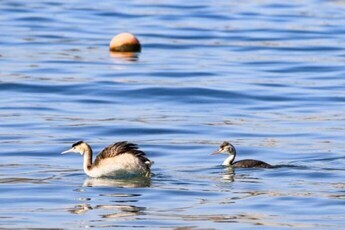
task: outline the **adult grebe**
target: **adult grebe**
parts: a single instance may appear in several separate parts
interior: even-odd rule
[[[229,156],[224,161],[221,165],[227,166],[231,166],[241,168],[270,168],[274,167],[269,164],[262,161],[255,160],[249,159],[242,160],[235,162],[233,162],[236,156],[236,150],[234,146],[228,142],[224,141],[220,146],[218,150],[211,154],[213,155],[222,153],[229,154]]]
[[[143,151],[139,150],[136,144],[129,143],[125,141],[115,143],[107,147],[100,152],[92,164],[92,149],[85,141],[80,141],[73,144],[71,149],[65,151],[61,154],[70,153],[80,153],[84,158],[83,169],[86,174],[91,177],[108,177],[124,175],[129,174],[141,174],[146,176],[150,176],[150,168],[153,162],[148,159]]]

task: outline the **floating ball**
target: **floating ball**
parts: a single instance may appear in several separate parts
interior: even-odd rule
[[[141,46],[139,41],[133,34],[129,33],[121,33],[112,38],[112,39],[109,46],[110,51],[115,52],[140,52],[141,50]]]

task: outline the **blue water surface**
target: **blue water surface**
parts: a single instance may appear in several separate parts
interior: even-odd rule
[[[345,123],[345,40],[344,36],[345,6],[343,1],[310,0],[279,2],[270,0],[256,1],[183,1],[179,0],[157,1],[79,1],[38,0],[30,1],[0,1],[0,229],[46,228],[75,229],[95,228],[150,229],[235,229],[244,228],[267,229],[301,228],[318,229],[342,229],[345,223],[345,164],[344,145]],[[113,179],[87,178],[82,169],[82,158],[78,155],[59,155],[77,140],[86,140],[96,152],[116,141],[127,140],[138,144],[155,163],[152,168],[154,175],[150,178]],[[254,158],[279,166],[273,169],[232,169],[219,166],[226,156],[209,156],[226,139],[237,147],[237,159]],[[113,36],[124,31],[134,32],[142,44],[142,52],[132,56],[108,53],[108,44]]]

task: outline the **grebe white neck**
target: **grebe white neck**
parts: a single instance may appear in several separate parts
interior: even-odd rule
[[[226,158],[222,164],[222,165],[226,166],[230,166],[232,163],[235,157],[236,156],[232,154],[230,155]]]

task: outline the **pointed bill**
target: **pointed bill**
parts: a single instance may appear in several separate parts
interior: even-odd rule
[[[215,151],[210,155],[214,155],[219,154],[222,152],[219,150]]]
[[[70,149],[65,151],[60,154],[73,153],[74,153],[74,152],[73,148]]]

